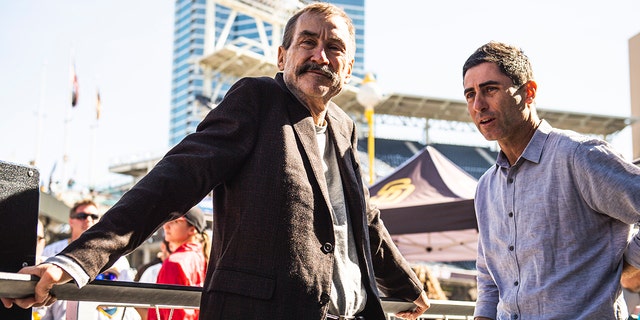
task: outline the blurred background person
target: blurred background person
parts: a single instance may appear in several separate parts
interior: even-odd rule
[[[52,243],[44,247],[42,255],[43,259],[54,256],[64,249],[67,245],[80,237],[80,235],[97,223],[100,218],[99,210],[96,203],[89,199],[76,202],[71,208],[68,222],[71,230],[71,237],[67,239],[63,239]],[[77,302],[74,301],[70,303],[63,300],[58,300],[48,307],[46,314],[42,319],[60,320],[66,320],[66,314],[67,308],[77,308]],[[125,257],[121,257],[116,262],[113,267],[117,269],[121,281],[131,281],[129,273],[130,265],[128,261]]]
[[[70,238],[57,241],[46,246],[43,252],[43,256],[48,257],[52,257],[61,251],[70,243],[80,237],[81,234],[97,223],[100,217],[96,203],[88,199],[76,202],[70,210],[70,213],[68,223],[70,228],[71,234]]]
[[[165,238],[172,252],[163,262],[157,277],[157,284],[167,284],[202,287],[204,282],[210,247],[208,236],[205,231],[206,223],[203,212],[198,207],[193,207],[184,216],[168,222],[163,225]],[[166,320],[170,319],[177,320],[197,320],[199,315],[199,309],[149,309],[148,320],[155,320],[159,319]]]
[[[156,283],[158,274],[163,262],[172,252],[167,241],[163,239],[160,243],[160,250],[157,254],[156,258],[138,268],[134,280],[135,282],[150,283]]]
[[[96,316],[91,319],[102,320],[118,319],[125,320],[141,320],[141,317],[134,307],[101,306],[96,307]],[[120,275],[121,270],[115,267],[112,267],[107,270],[96,277],[96,280],[117,281]]]
[[[50,257],[54,256],[63,250],[67,245],[80,237],[80,235],[97,223],[100,218],[100,214],[96,203],[89,199],[76,202],[70,210],[70,213],[68,222],[71,232],[70,238],[57,241],[50,244],[45,247],[42,256],[46,257]],[[129,274],[130,264],[126,258],[122,257],[116,263],[119,270],[122,270],[121,280],[131,280],[128,274]]]
[[[134,281],[142,283],[156,283],[158,274],[162,266],[162,262],[171,254],[172,250],[169,249],[169,244],[166,240],[160,241],[160,250],[158,253],[156,258],[148,263],[141,266],[137,271]],[[140,315],[142,320],[147,320],[148,308],[140,307],[136,307],[136,309]]]

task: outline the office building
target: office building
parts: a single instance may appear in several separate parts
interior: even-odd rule
[[[205,106],[209,100],[213,105],[219,102],[231,84],[243,74],[219,72],[220,64],[204,70],[201,63],[202,59],[228,45],[241,50],[245,50],[244,54],[256,56],[260,59],[266,59],[275,66],[275,53],[281,41],[282,29],[289,16],[308,1],[286,0],[175,0],[175,21],[173,57],[171,105],[169,133],[169,145],[173,146],[188,134],[194,132],[204,113],[209,110]],[[364,0],[335,0],[330,2],[342,7],[353,19],[356,30],[357,51],[355,59],[354,74],[357,78],[363,75],[364,59]],[[272,76],[276,70],[267,68],[261,75]],[[252,66],[246,66],[247,71]]]

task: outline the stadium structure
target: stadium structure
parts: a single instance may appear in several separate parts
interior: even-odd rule
[[[188,126],[193,130],[199,121],[219,101],[224,89],[241,77],[254,76],[274,76],[278,71],[276,61],[277,49],[287,18],[308,1],[249,0],[213,0],[183,1],[177,0],[176,6],[174,70],[191,70],[174,74],[174,89],[184,93],[187,105],[178,117],[191,117],[195,119]],[[476,178],[494,162],[496,146],[473,146],[434,140],[430,133],[436,130],[455,132],[475,132],[475,127],[468,117],[466,101],[396,93],[385,95],[375,107],[376,125],[383,125],[390,122],[397,126],[417,127],[420,134],[415,136],[414,141],[403,141],[396,139],[387,139],[382,135],[376,136],[376,167],[379,177],[409,158],[427,145],[433,145],[446,156]],[[607,140],[631,124],[640,114],[640,97],[635,97],[633,117],[623,117],[560,111],[538,108],[539,115],[555,127],[598,136]],[[340,106],[365,128],[364,107],[357,102],[356,95],[360,87],[364,55],[360,52],[357,60],[354,78],[334,100]],[[136,162],[114,164],[109,168],[113,172],[132,176],[137,180],[146,174],[158,159],[144,159]],[[364,1],[344,1],[329,1],[340,5],[364,9]],[[182,52],[183,43],[199,43],[200,50],[190,49],[191,54],[186,56]],[[234,29],[246,30],[249,23],[257,34],[250,34],[248,38],[239,33],[233,34]],[[197,22],[190,32],[181,31],[186,21]],[[176,144],[176,138],[184,137],[190,131],[185,131],[178,135],[173,132],[170,145]],[[640,148],[634,143],[634,158],[640,158]],[[365,140],[359,143],[359,151],[367,153]],[[364,30],[360,32],[358,45],[364,46]],[[192,74],[198,77],[184,83],[180,80]],[[364,10],[356,25],[364,26]],[[362,140],[367,136],[366,130],[360,130]],[[640,135],[636,122],[634,136]],[[363,161],[363,169],[368,171],[368,164]],[[636,42],[640,42],[640,36],[635,36]],[[640,52],[640,43],[634,48]],[[200,5],[186,7],[193,3]]]

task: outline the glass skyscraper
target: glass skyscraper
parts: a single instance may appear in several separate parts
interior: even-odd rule
[[[218,102],[231,84],[236,80],[231,77],[217,77],[207,82],[198,61],[205,55],[206,36],[216,39],[225,38],[227,43],[240,38],[244,38],[258,41],[262,38],[268,38],[272,45],[276,46],[280,44],[281,30],[276,30],[275,34],[280,35],[277,39],[273,39],[274,32],[272,23],[257,23],[255,19],[239,10],[235,11],[226,5],[235,1],[195,0],[176,0],[173,57],[171,107],[169,134],[169,145],[173,146],[190,133],[194,132],[202,117],[203,112],[199,101],[203,94],[211,92],[218,93],[214,97],[208,97],[214,104]],[[354,76],[362,77],[364,65],[364,0],[334,0],[330,2],[342,7],[352,19],[356,28],[356,41],[357,49],[355,59]],[[261,4],[286,6],[291,4],[292,0],[284,0],[280,2],[272,0],[237,0],[238,3],[260,6]],[[207,14],[212,14],[213,26],[211,30],[207,30]],[[253,47],[249,49],[260,56],[266,54],[258,47]],[[231,25],[226,22],[233,21]],[[209,33],[215,29],[215,33]]]

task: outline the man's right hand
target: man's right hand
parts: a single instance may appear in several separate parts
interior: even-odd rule
[[[35,287],[35,295],[24,298],[15,299],[11,298],[1,298],[3,305],[7,308],[11,308],[13,304],[25,309],[32,307],[49,306],[57,299],[49,293],[54,285],[65,283],[73,279],[70,275],[58,266],[48,263],[44,263],[36,266],[30,266],[22,268],[18,273],[23,274],[29,274],[34,275],[40,278]]]

